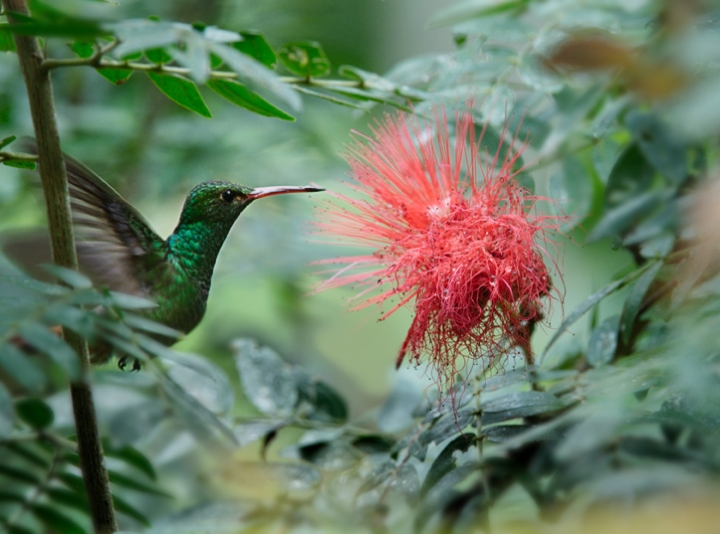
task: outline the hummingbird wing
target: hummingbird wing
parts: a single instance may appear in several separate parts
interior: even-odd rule
[[[77,252],[81,271],[90,277],[97,286],[120,292],[143,296],[150,296],[149,288],[144,283],[148,272],[164,261],[166,246],[164,240],[155,233],[141,214],[100,177],[85,165],[67,154],[63,154],[67,174]],[[37,152],[34,142],[28,145],[31,151]]]

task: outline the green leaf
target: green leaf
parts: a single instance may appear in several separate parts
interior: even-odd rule
[[[673,134],[665,123],[656,115],[632,110],[626,117],[625,122],[647,160],[658,172],[667,177],[671,184],[678,186],[682,184],[688,176],[686,148],[682,142]]]
[[[20,419],[33,428],[37,430],[41,430],[51,426],[54,420],[54,415],[53,411],[45,402],[40,399],[34,398],[27,398],[16,401],[15,406],[16,413]]]
[[[46,324],[59,324],[72,330],[85,338],[92,338],[95,333],[95,314],[72,306],[68,306],[61,303],[57,303],[48,307],[43,315],[43,319]]]
[[[292,413],[298,400],[298,391],[292,371],[273,350],[267,347],[258,347],[254,340],[241,339],[234,342],[235,360],[240,376],[242,386],[250,402],[263,414],[285,416]]]
[[[16,168],[33,170],[36,168],[36,164],[34,161],[30,161],[17,159],[11,159],[9,160],[4,160],[2,163],[7,166]]]
[[[110,68],[102,68],[97,70],[98,74],[99,74],[106,79],[112,83],[116,85],[121,85],[127,82],[132,75],[134,71],[130,69]]]
[[[10,135],[0,140],[0,149],[4,148],[13,142],[18,138],[14,135]]]
[[[621,235],[626,232],[648,215],[656,211],[670,199],[674,193],[672,190],[660,190],[656,191],[649,191],[630,198],[628,201],[606,212],[587,237],[587,243],[606,237]]]
[[[172,61],[173,56],[168,53],[166,49],[162,48],[152,48],[154,49],[145,50],[144,54],[149,61],[156,64],[163,64]]]
[[[33,322],[25,322],[20,325],[19,330],[20,334],[26,342],[39,351],[47,355],[61,367],[72,380],[79,378],[81,373],[81,369],[79,359],[75,352],[62,338],[51,331],[43,325]]]
[[[320,44],[314,41],[298,41],[284,45],[278,49],[278,56],[285,67],[291,72],[299,76],[309,78],[322,76],[328,73],[330,69],[330,62]]]
[[[628,146],[617,159],[610,172],[608,177],[605,194],[605,205],[609,208],[616,207],[648,190],[652,186],[653,169],[636,142]]]
[[[295,117],[285,112],[267,101],[255,93],[247,90],[244,85],[233,81],[225,80],[209,80],[206,85],[218,95],[234,104],[264,116],[273,117],[289,121],[295,121]]]
[[[76,289],[88,289],[92,288],[92,282],[88,277],[74,270],[52,264],[45,264],[41,267],[46,271],[54,276],[61,281]]]
[[[92,56],[95,51],[94,46],[90,43],[86,41],[76,41],[68,45],[71,50],[80,58],[88,58]]]
[[[12,399],[9,393],[1,381],[0,383],[0,440],[9,437],[12,433],[15,420],[15,413],[13,407]]]
[[[283,81],[271,70],[251,57],[231,47],[218,43],[208,43],[210,51],[219,57],[231,70],[237,74],[240,82],[252,92],[276,98],[289,105],[293,109],[298,111],[301,107],[301,101],[296,91]]]
[[[0,343],[0,367],[4,369],[11,378],[30,392],[36,393],[42,390],[46,381],[45,375],[36,362],[26,355],[21,352],[18,348],[9,342]]]
[[[550,179],[550,196],[560,204],[564,213],[571,218],[564,230],[568,230],[578,225],[591,212],[594,190],[593,181],[586,171],[581,161],[575,156],[568,156],[563,161],[561,171],[552,175]]]
[[[83,480],[81,476],[70,473],[62,472],[57,474],[57,478],[70,489],[80,494],[85,495],[85,488]]]
[[[469,434],[467,435],[461,434],[448,443],[432,464],[426,476],[420,491],[421,498],[425,496],[432,488],[435,484],[451,471],[457,467],[455,456],[455,452],[466,452],[471,446],[476,444],[477,440],[476,436]]]
[[[0,51],[5,52],[16,52],[15,44],[13,39],[12,34],[9,30],[9,24],[4,23],[0,25]]]
[[[303,371],[295,368],[294,373],[297,390],[299,395],[297,404],[302,407],[298,408],[302,413],[306,413],[306,418],[314,420],[323,420],[329,422],[342,422],[346,421],[348,414],[347,406],[343,398],[332,388],[323,382],[313,379]]]
[[[612,361],[616,351],[618,342],[618,338],[619,316],[612,316],[601,323],[592,333],[589,340],[586,358],[589,364],[594,367],[599,367]]]
[[[157,303],[149,299],[133,295],[125,294],[124,293],[110,292],[111,299],[114,305],[122,309],[127,310],[149,309],[157,307]]]
[[[31,511],[36,518],[53,532],[60,534],[87,534],[87,531],[73,519],[66,515],[62,512],[55,508],[44,504],[34,503],[31,508]]]
[[[172,497],[170,494],[156,487],[137,481],[136,478],[128,476],[113,470],[108,469],[108,473],[110,482],[116,485],[137,491],[143,493],[167,497]]]
[[[663,265],[663,262],[659,261],[653,264],[635,283],[630,292],[624,304],[620,321],[620,332],[624,343],[628,343],[631,337],[634,323],[645,295],[656,276]]]
[[[163,74],[152,72],[147,72],[147,74],[158,89],[170,99],[186,109],[195,112],[204,117],[210,118],[212,116],[203,99],[196,85],[192,82],[179,76]]]
[[[116,458],[142,472],[152,480],[156,480],[157,476],[155,470],[150,461],[146,456],[134,447],[129,444],[119,448],[112,448],[109,443],[106,443],[104,447],[105,455],[109,457]]]
[[[0,490],[0,502],[8,502],[21,503],[25,502],[25,497],[20,493],[11,492],[7,491]]]
[[[275,53],[262,34],[254,31],[242,31],[240,33],[244,40],[232,43],[232,47],[252,57],[261,63],[271,68],[276,64],[277,60]]]
[[[469,0],[453,6],[438,13],[430,19],[427,26],[431,28],[443,26],[451,25],[467,21],[469,19],[481,17],[503,13],[512,10],[518,9],[527,4],[527,0]]]
[[[148,332],[152,334],[157,334],[161,336],[169,337],[174,339],[178,339],[184,337],[184,333],[169,327],[163,324],[132,313],[124,313],[123,318],[124,322],[133,329]]]
[[[483,419],[483,424],[488,424],[523,417],[542,414],[556,411],[565,407],[565,403],[553,395],[549,393],[538,391],[522,391],[508,394],[487,400],[481,403]]]
[[[38,476],[31,472],[26,471],[22,469],[6,465],[0,464],[0,476],[4,476],[11,480],[13,485],[19,483],[23,483],[37,486],[41,484],[41,480]]]
[[[118,496],[113,494],[112,497],[114,507],[117,511],[130,517],[147,527],[152,526],[148,518],[125,500]]]
[[[49,487],[45,491],[50,500],[65,507],[67,507],[78,510],[85,513],[89,511],[87,498],[84,492],[80,492],[58,487]]]

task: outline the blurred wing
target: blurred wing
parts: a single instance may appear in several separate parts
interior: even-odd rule
[[[65,154],[64,159],[67,173],[77,252],[81,271],[89,276],[98,287],[105,286],[111,290],[143,296],[150,296],[144,283],[149,270],[164,260],[165,243],[150,227],[143,217],[112,188],[84,164]],[[27,145],[30,151],[37,153],[34,142]]]

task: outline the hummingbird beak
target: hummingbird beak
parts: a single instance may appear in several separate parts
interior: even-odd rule
[[[248,199],[254,200],[265,197],[284,194],[295,193],[310,193],[323,191],[326,189],[311,185],[306,186],[281,186],[261,187],[253,189],[247,196]]]

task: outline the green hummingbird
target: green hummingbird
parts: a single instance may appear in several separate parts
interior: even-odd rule
[[[176,228],[166,240],[153,231],[143,216],[104,180],[81,162],[64,153],[77,253],[81,271],[92,279],[96,286],[149,299],[158,305],[144,313],[147,318],[184,333],[194,329],[204,316],[216,259],[229,232],[239,215],[255,200],[280,194],[321,192],[325,189],[314,186],[281,186],[253,188],[225,181],[206,181],[194,187],[187,196]],[[111,356],[110,347],[100,344],[92,350],[92,363],[105,363]],[[26,143],[30,152],[38,153],[34,143]],[[127,360],[120,358],[120,367],[124,367]],[[161,338],[167,345],[174,340]],[[136,360],[132,368],[137,369],[139,364]]]

